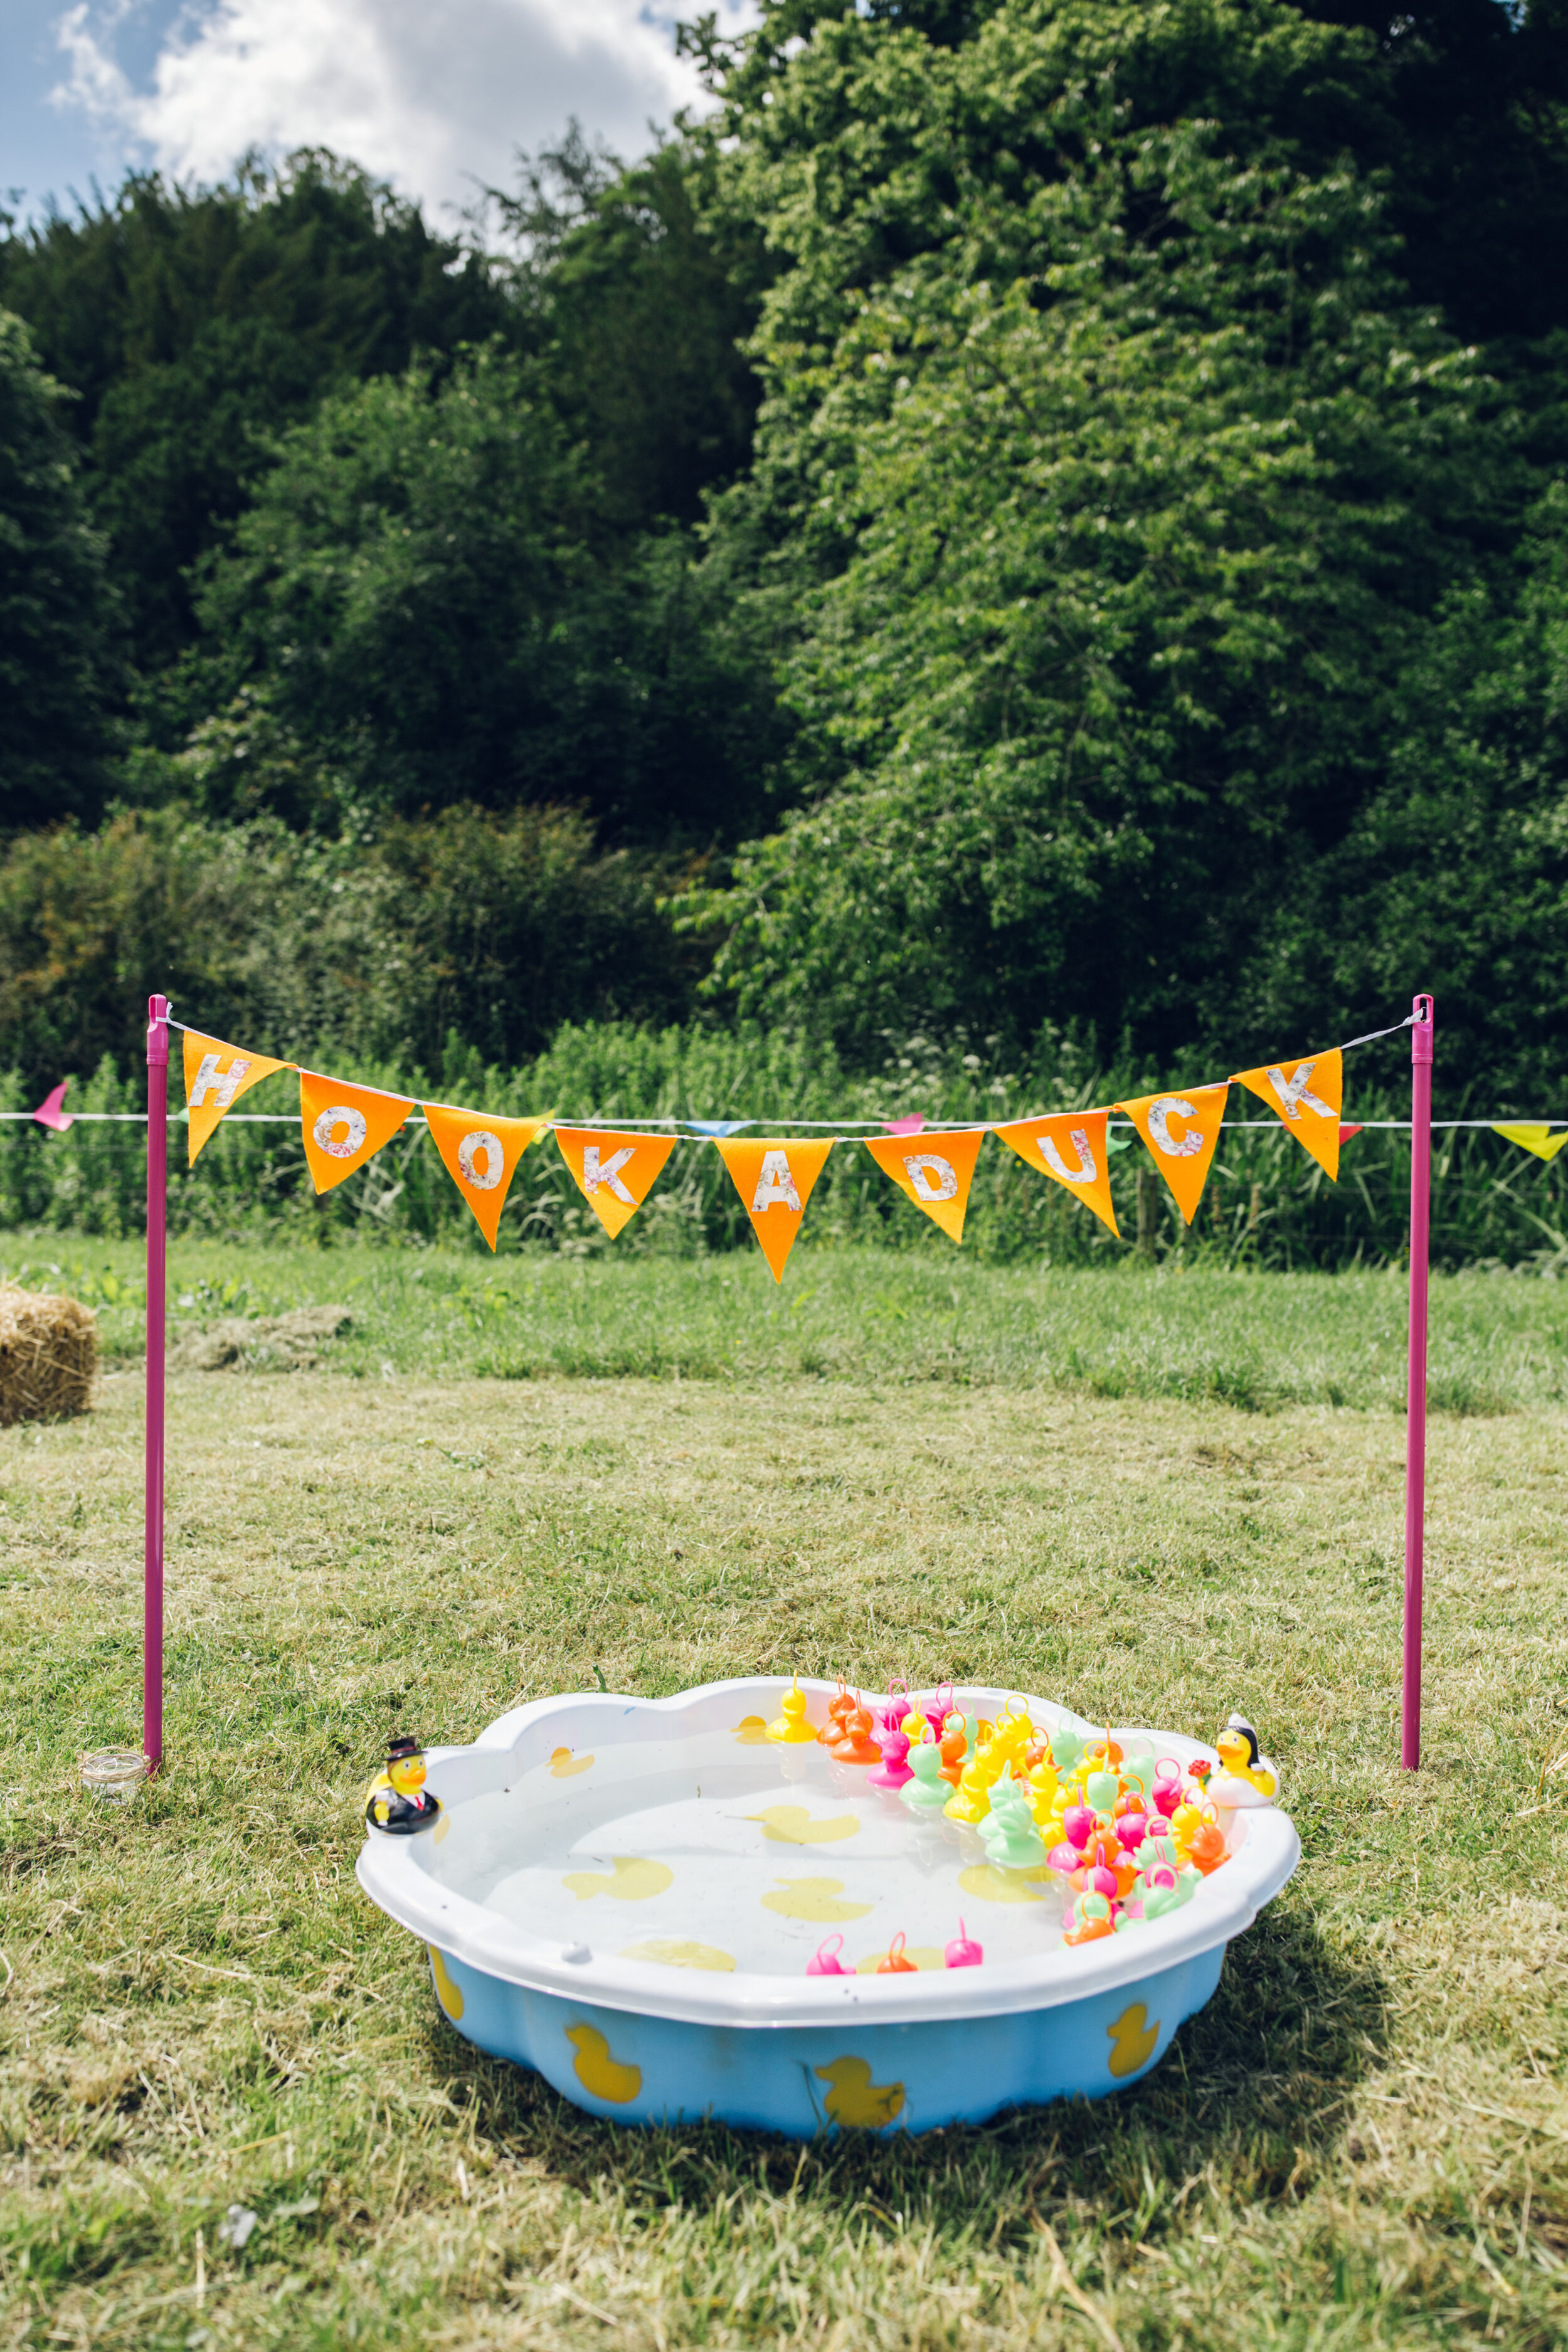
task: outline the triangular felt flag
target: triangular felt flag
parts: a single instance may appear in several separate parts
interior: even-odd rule
[[[188,1163],[192,1165],[227,1110],[254,1085],[279,1069],[294,1066],[234,1047],[219,1041],[187,1030],[184,1035],[184,1064],[186,1100],[189,1113]]]
[[[1524,1123],[1521,1124],[1495,1124],[1492,1130],[1545,1161],[1552,1161],[1568,1142],[1568,1128],[1553,1133],[1545,1123]]]
[[[1043,1168],[1080,1200],[1120,1237],[1109,1184],[1107,1137],[1108,1111],[1099,1110],[1055,1115],[1009,1123],[997,1128],[994,1132],[1034,1170]]]
[[[547,1121],[544,1118],[507,1118],[428,1103],[423,1105],[431,1135],[444,1163],[474,1215],[492,1251],[496,1248],[499,1222],[518,1161]]]
[[[747,1211],[768,1264],[779,1282],[811,1193],[835,1140],[804,1141],[775,1139],[719,1140],[717,1145]]]
[[[1131,1118],[1190,1226],[1199,1204],[1219,1134],[1228,1091],[1228,1082],[1180,1093],[1169,1091],[1121,1102],[1115,1107]]]
[[[33,1119],[47,1129],[61,1133],[68,1131],[75,1122],[74,1115],[64,1110],[64,1100],[70,1080],[61,1081],[48,1092],[44,1101],[32,1114]]]
[[[924,1149],[912,1149],[909,1132],[884,1139],[862,1139],[877,1164],[956,1243],[962,1243],[967,1197],[984,1129],[923,1137]]]
[[[1331,1180],[1337,1181],[1341,1113],[1342,1106],[1342,1054],[1338,1048],[1310,1057],[1237,1073],[1236,1078],[1279,1115],[1286,1128],[1325,1169]]]
[[[616,1236],[646,1199],[673,1150],[676,1137],[555,1127],[555,1139],[576,1182],[611,1238]]]
[[[398,1131],[414,1105],[411,1099],[356,1087],[323,1075],[300,1072],[302,1136],[307,1160],[318,1196],[333,1188],[370,1160]]]

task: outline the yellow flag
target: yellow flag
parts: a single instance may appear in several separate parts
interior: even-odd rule
[[[1568,1127],[1554,1132],[1544,1123],[1494,1123],[1493,1131],[1549,1163],[1568,1143]]]
[[[1060,1114],[1008,1123],[994,1129],[999,1138],[1034,1170],[1042,1168],[1079,1199],[1119,1237],[1119,1232],[1110,1190],[1106,1139],[1109,1113],[1104,1108],[1079,1113]]]
[[[776,1282],[780,1281],[813,1189],[835,1140],[805,1141],[715,1139],[744,1205]]]
[[[1342,1055],[1338,1048],[1310,1057],[1237,1073],[1235,1081],[1243,1084],[1279,1117],[1286,1128],[1323,1167],[1333,1181],[1337,1180],[1342,1094]]]
[[[962,1243],[968,1192],[984,1129],[969,1132],[888,1139],[862,1139],[878,1165],[956,1243]]]
[[[581,1192],[613,1239],[644,1202],[671,1153],[676,1138],[640,1133],[555,1127],[555,1139]]]
[[[192,1165],[223,1117],[249,1088],[276,1070],[296,1066],[233,1047],[216,1039],[186,1030],[184,1035],[184,1067],[188,1114],[188,1164]]]
[[[1131,1118],[1190,1226],[1202,1196],[1220,1130],[1228,1092],[1228,1083],[1180,1092],[1172,1091],[1121,1102],[1116,1107]]]
[[[403,1125],[414,1101],[380,1091],[355,1087],[325,1076],[301,1071],[300,1075],[302,1135],[307,1160],[318,1195],[325,1193],[366,1163]]]
[[[546,1122],[545,1118],[508,1118],[426,1103],[424,1108],[433,1140],[448,1171],[475,1216],[492,1251],[496,1248],[500,1219],[518,1161]]]

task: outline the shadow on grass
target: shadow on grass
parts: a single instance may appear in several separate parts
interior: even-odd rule
[[[952,2127],[919,2136],[831,2135],[805,2144],[710,2123],[657,2129],[615,2126],[580,2114],[532,2073],[480,2055],[437,2021],[431,2026],[434,2069],[454,2098],[475,2106],[479,2132],[500,2152],[528,2157],[574,2185],[605,2184],[633,2203],[703,2202],[738,2192],[821,2194],[882,2217],[920,2214],[970,2235],[1026,2231],[1041,2206],[1084,2201],[1099,2209],[1105,2227],[1157,2228],[1162,2207],[1175,2210],[1196,2182],[1220,2202],[1268,2200],[1303,2187],[1339,2144],[1355,2085],[1381,2062],[1386,2033],[1385,1986],[1380,1972],[1331,1945],[1304,1907],[1274,1906],[1230,1949],[1214,2000],[1184,2026],[1161,2064],[1133,2088],[1099,2102],[1074,2101],[1006,2112],[982,2126]]]

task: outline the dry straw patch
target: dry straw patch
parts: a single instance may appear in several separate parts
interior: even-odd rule
[[[0,1427],[22,1422],[58,1420],[86,1412],[90,1402],[98,1361],[98,1330],[92,1312],[70,1297],[33,1293],[5,1285],[0,1287]]]
[[[1568,2332],[1568,1952],[1561,1505],[1568,1419],[1557,1409],[1442,1424],[1434,1436],[1428,1768],[1412,1780],[1393,1768],[1403,1433],[1386,1413],[1101,1401],[1041,1391],[859,1388],[820,1383],[345,1381],[302,1371],[286,1381],[178,1380],[172,1414],[170,1770],[129,1817],[97,1809],[72,1783],[74,1753],[133,1728],[138,1593],[135,1383],[111,1379],[94,1420],[0,1439],[14,1731],[0,1929],[0,2344],[535,2347],[937,2347],[1557,2346]],[[418,1951],[363,1902],[353,1879],[358,1794],[386,1728],[466,1738],[518,1697],[595,1684],[662,1693],[695,1678],[794,1664],[867,1677],[896,1659],[918,1675],[1011,1679],[1127,1718],[1203,1727],[1239,1702],[1266,1727],[1307,1844],[1303,1871],[1229,1958],[1219,1994],[1152,2077],[1119,2099],[906,2142],[795,2147],[704,2127],[646,2136],[588,2121],[529,2076],[479,2057],[438,2019]],[[243,2253],[217,2239],[231,2202],[259,2216]]]

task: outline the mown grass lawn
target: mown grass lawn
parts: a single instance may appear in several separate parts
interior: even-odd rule
[[[0,1845],[0,2344],[835,2347],[1560,2344],[1568,2331],[1568,1801],[1562,1293],[1552,1285],[1479,1278],[1438,1286],[1434,1356],[1458,1404],[1433,1424],[1426,1768],[1395,1769],[1403,1460],[1394,1280],[1007,1274],[946,1261],[803,1255],[779,1293],[750,1260],[578,1265],[405,1253],[240,1251],[179,1250],[171,1285],[186,1322],[249,1307],[343,1299],[357,1319],[316,1372],[179,1375],[171,1390],[169,1769],[129,1816],[79,1791],[78,1751],[135,1733],[139,1681],[141,1402],[131,1306],[106,1308],[118,1359],[88,1420],[0,1433],[7,1744]],[[597,1684],[644,1692],[794,1664],[816,1672],[1010,1682],[1121,1720],[1205,1731],[1239,1703],[1282,1765],[1306,1859],[1289,1890],[1231,1953],[1218,1996],[1148,2080],[1108,2104],[1033,2112],[921,2139],[795,2146],[702,2126],[647,2136],[586,2120],[531,2076],[478,2057],[438,2016],[420,1948],[367,1906],[353,1879],[360,1795],[390,1727],[462,1740],[519,1698]],[[131,1246],[74,1244],[82,1282],[129,1279]],[[261,2217],[242,2254],[216,2236],[231,2202]]]

